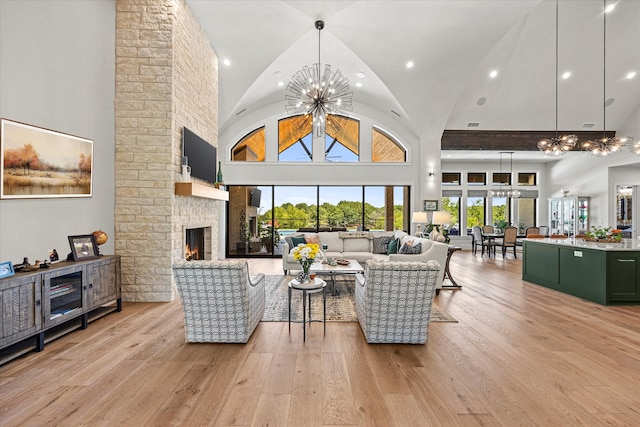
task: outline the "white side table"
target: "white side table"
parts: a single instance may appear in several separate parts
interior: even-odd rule
[[[289,315],[288,319],[289,333],[291,329],[291,323],[302,323],[303,327],[303,341],[306,341],[306,324],[312,322],[322,322],[324,327],[324,334],[326,334],[326,282],[317,277],[308,283],[301,283],[296,279],[291,280],[288,285],[288,301]],[[302,292],[302,312],[303,316],[302,321],[298,320],[291,320],[291,299],[293,290],[300,291]],[[312,319],[311,312],[311,294],[317,293],[322,292],[323,300],[323,319]],[[307,317],[307,297],[308,299],[308,320]]]

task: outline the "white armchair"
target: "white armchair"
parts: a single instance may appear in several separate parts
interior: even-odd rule
[[[249,276],[247,261],[187,261],[173,265],[173,271],[184,311],[185,341],[193,342],[246,343],[262,318],[265,308],[265,276],[261,273],[253,278]]]
[[[426,262],[388,262],[366,261],[365,275],[356,275],[355,295],[357,316],[366,339],[368,343],[400,343],[423,344],[428,340],[428,329],[432,304],[441,267],[437,261],[430,260]]]

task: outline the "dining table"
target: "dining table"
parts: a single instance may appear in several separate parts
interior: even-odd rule
[[[493,254],[495,257],[495,245],[496,247],[495,240],[500,239],[504,237],[504,233],[496,233],[498,232],[490,233],[481,233],[483,240],[486,239],[489,245],[488,254],[490,258],[493,248]],[[526,237],[526,235],[518,233],[515,239],[521,239]]]

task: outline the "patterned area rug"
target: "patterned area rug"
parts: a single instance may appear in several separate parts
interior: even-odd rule
[[[354,291],[355,280],[354,276],[337,276],[336,283],[337,295],[333,296],[330,278],[327,276],[327,321],[348,322],[357,322]],[[288,283],[294,276],[272,275],[267,275],[265,288],[266,294],[266,307],[262,321],[271,321],[284,322],[288,321]],[[292,320],[302,319],[302,307],[301,296],[302,292],[294,291],[292,295]],[[312,319],[322,319],[322,292],[311,295],[312,303]],[[438,306],[433,304],[431,314],[431,322],[458,322],[454,319],[440,310]]]

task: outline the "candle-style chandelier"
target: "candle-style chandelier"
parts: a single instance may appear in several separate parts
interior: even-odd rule
[[[553,137],[544,139],[538,142],[537,146],[540,151],[543,151],[545,156],[560,156],[571,150],[576,146],[578,139],[576,135],[572,134],[560,136],[558,134],[558,53],[559,51],[558,46],[559,42],[558,31],[559,25],[558,0],[556,0],[556,9],[555,13],[556,21],[555,54],[555,136]]]
[[[348,79],[338,70],[333,71],[328,63],[322,66],[320,58],[320,37],[321,31],[324,27],[324,21],[320,20],[315,22],[315,27],[318,31],[318,63],[309,66],[305,66],[294,75],[286,88],[285,101],[285,109],[290,115],[303,114],[311,114],[313,121],[313,133],[316,138],[325,136],[327,114],[342,114],[346,111],[352,111],[352,93],[349,88]]]
[[[508,185],[510,189],[490,190],[488,192],[488,197],[507,198],[517,198],[521,197],[522,193],[521,191],[512,187],[513,175],[512,161],[514,152],[500,152],[500,173],[502,174],[503,155],[508,154],[510,155],[510,162],[509,181],[501,183],[501,185]]]

